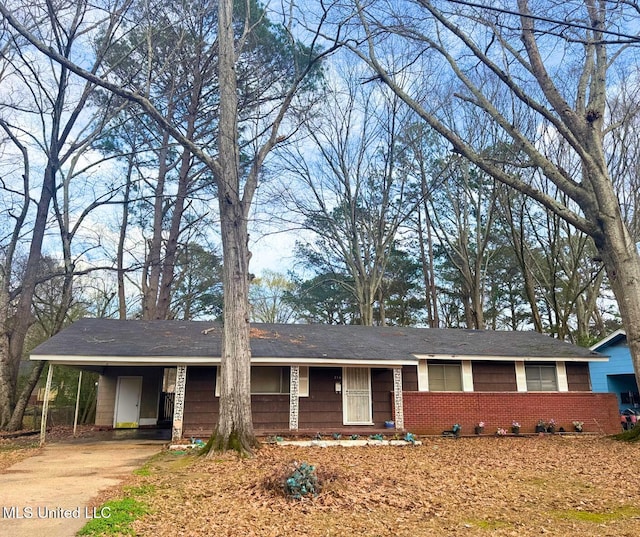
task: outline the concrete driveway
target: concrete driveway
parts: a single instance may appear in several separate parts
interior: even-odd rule
[[[142,466],[152,456],[162,450],[166,442],[154,440],[131,440],[77,442],[59,443],[46,445],[40,454],[23,460],[5,470],[0,476],[0,536],[23,537],[71,537],[85,525],[88,519],[100,515],[100,511],[87,508],[88,502],[102,490],[117,484],[134,470]]]

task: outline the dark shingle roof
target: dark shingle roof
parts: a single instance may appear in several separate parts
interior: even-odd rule
[[[481,331],[476,330],[288,324],[252,324],[251,329],[251,345],[253,358],[304,358],[350,360],[416,360],[415,355],[532,358],[539,357],[584,360],[602,358],[598,353],[533,332]],[[94,319],[82,319],[39,346],[31,354],[33,359],[43,356],[130,357],[219,357],[221,329],[215,323],[199,321],[153,321]]]

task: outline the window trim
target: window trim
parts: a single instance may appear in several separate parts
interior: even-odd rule
[[[447,362],[435,361],[433,362],[427,362],[427,369],[429,380],[429,391],[436,393],[463,393],[465,387],[465,383],[463,377],[463,362]],[[433,387],[433,376],[429,370],[431,366],[435,367],[452,368],[457,368],[459,376],[459,381],[460,389],[451,390],[446,388],[446,382],[447,378],[445,373],[444,381],[445,389],[441,390],[435,390]],[[446,369],[442,370],[446,372]]]
[[[525,363],[524,366],[526,381],[527,392],[546,393],[560,391],[560,381],[558,373],[558,368],[556,363],[538,363],[535,362],[531,363]],[[534,368],[537,368],[539,372],[543,368],[547,370],[553,370],[554,376],[554,389],[542,389],[543,383],[542,385],[543,380],[540,374],[539,379],[529,379],[529,371]],[[535,381],[540,382],[540,389],[532,389],[529,383]]]

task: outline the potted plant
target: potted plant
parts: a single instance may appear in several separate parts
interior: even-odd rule
[[[485,423],[484,421],[480,421],[475,427],[475,434],[478,435],[483,434],[485,425]]]
[[[545,420],[540,419],[537,424],[535,428],[535,432],[538,433],[542,433],[546,432],[546,425],[544,421]]]
[[[547,432],[552,434],[555,433],[556,425],[556,423],[554,419],[552,417],[547,423],[546,433]]]
[[[519,422],[515,420],[513,420],[511,428],[512,433],[517,434],[521,433],[520,432],[520,428],[521,426]]]
[[[574,431],[577,432],[583,432],[583,428],[584,422],[582,421],[573,421],[572,424],[573,422]]]

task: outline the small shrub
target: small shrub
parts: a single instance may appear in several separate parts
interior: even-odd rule
[[[310,495],[316,496],[320,490],[320,485],[313,465],[303,462],[298,465],[285,482],[285,494],[295,499],[301,499],[305,496]]]
[[[413,433],[409,432],[407,432],[403,439],[403,440],[412,444],[415,445],[416,441],[415,435]]]
[[[324,471],[320,472],[311,464],[304,462],[299,463],[294,461],[279,468],[270,476],[265,479],[263,485],[265,489],[276,492],[284,496],[298,500],[302,499],[309,496],[314,497],[318,495],[326,484],[337,480],[337,475],[331,472]]]

